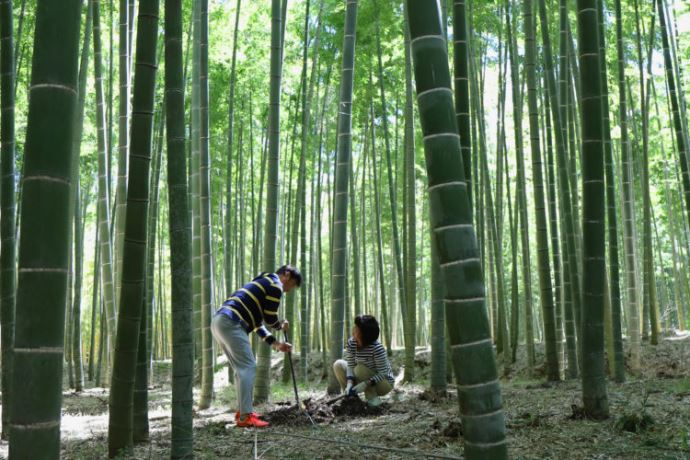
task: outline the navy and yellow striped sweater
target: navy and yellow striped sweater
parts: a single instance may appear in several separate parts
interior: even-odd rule
[[[265,324],[277,330],[281,328],[282,324],[277,315],[278,308],[283,291],[282,284],[277,273],[262,273],[232,294],[224,303],[219,312],[225,314],[235,320],[239,319],[248,333],[255,332],[270,345],[276,340],[266,328]]]

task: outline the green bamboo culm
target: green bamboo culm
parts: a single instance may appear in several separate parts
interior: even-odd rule
[[[618,77],[619,103],[619,114],[621,138],[620,143],[621,155],[624,159],[629,153],[630,146],[628,138],[627,121],[627,107],[625,91],[625,59],[623,43],[623,31],[621,5],[620,0],[615,0],[617,65]],[[623,349],[622,334],[622,308],[620,296],[620,287],[614,285],[615,290],[617,287],[618,303],[618,311],[612,310],[613,333],[615,340],[615,352],[617,356],[615,361],[614,378],[616,382],[621,383],[625,381],[625,358]],[[625,219],[628,204],[625,197],[628,193],[624,190],[622,203],[623,207],[624,225],[626,225]],[[630,165],[627,163],[620,165],[624,168]],[[623,185],[624,189],[627,185],[624,178]],[[614,235],[610,235],[611,241],[613,241]],[[622,177],[626,178],[626,172],[624,172]],[[615,188],[611,186],[612,192],[615,192]],[[611,218],[611,211],[609,211],[609,218]],[[611,181],[614,177],[611,173]],[[615,264],[619,265],[617,259]]]
[[[415,329],[418,329],[417,314],[417,250],[416,227],[417,223],[416,206],[416,189],[415,170],[416,160],[414,114],[414,94],[412,86],[412,67],[410,49],[409,27],[406,13],[403,26],[404,32],[405,76],[404,132],[403,140],[405,153],[404,158],[404,188],[405,198],[404,203],[406,219],[405,218],[406,242],[404,271],[406,279],[405,284],[406,291],[405,300],[407,305],[405,316]],[[406,366],[414,367],[415,343],[415,330],[410,333],[413,346],[408,346],[406,337],[406,351],[411,357],[406,357]]]
[[[193,29],[191,43],[192,55],[191,98],[191,134],[189,184],[189,192],[192,239],[192,281],[195,347],[196,377],[197,384],[201,382],[201,270],[200,213],[200,183],[199,172],[200,168],[199,141],[200,86],[199,82],[200,46],[200,3],[196,0],[192,5],[192,17]]]
[[[466,0],[454,0],[453,5],[453,24],[454,36],[453,40],[454,48],[453,60],[454,66],[455,100],[455,108],[462,153],[465,178],[468,185],[468,196],[472,212],[471,149],[470,106],[469,95],[469,74],[467,25],[466,12]]]
[[[118,79],[119,89],[118,112],[118,162],[115,198],[115,207],[112,217],[114,223],[112,233],[113,258],[114,302],[118,303],[121,293],[121,283],[123,248],[123,240],[125,228],[125,201],[127,189],[128,154],[131,140],[129,129],[131,120],[129,104],[131,93],[131,67],[130,63],[131,47],[130,23],[133,19],[133,0],[119,0],[119,42]],[[111,332],[113,339],[108,343],[112,354],[115,330]]]
[[[102,49],[101,45],[100,12],[100,0],[92,0],[94,56],[94,74],[97,106],[96,115],[98,155],[98,206],[97,210],[98,216],[97,221],[100,243],[99,253],[101,261],[101,274],[102,284],[101,288],[105,306],[107,331],[108,357],[113,352],[112,344],[114,340],[116,327],[115,292],[113,265],[113,250],[112,245],[109,185],[110,172],[107,158],[108,146],[108,137],[105,132],[106,118],[104,103],[103,84],[103,78],[101,65]]]
[[[453,104],[446,44],[437,3],[423,0],[407,0],[418,105],[423,133],[429,188],[429,197],[432,225],[446,289],[445,306],[454,370],[458,380],[458,394],[465,438],[464,453],[467,459],[503,459],[508,457],[504,414],[502,410],[501,394],[493,350],[485,298],[485,288],[470,209]]]
[[[17,308],[14,345],[13,373],[11,382],[9,459],[59,458],[65,308],[67,297],[68,260],[68,231],[73,221],[69,211],[72,146],[74,115],[77,105],[77,67],[79,47],[81,0],[67,0],[60,2],[41,0],[36,5],[32,70],[24,161],[16,302]]]
[[[546,364],[546,374],[549,381],[560,381],[559,367],[556,343],[555,312],[552,290],[548,243],[548,232],[546,215],[542,156],[540,148],[539,127],[537,98],[536,63],[536,23],[533,10],[534,0],[523,0],[523,14],[526,38],[525,49],[525,62],[528,96],[530,144],[531,148],[533,177],[533,186],[537,234],[537,245],[540,293],[540,299],[542,306],[544,329]],[[545,24],[542,22],[542,31],[545,31]]]
[[[133,441],[137,443],[146,442],[150,439],[149,416],[149,399],[148,390],[150,377],[149,372],[151,365],[151,346],[152,342],[154,301],[157,300],[154,295],[154,285],[156,242],[158,224],[160,171],[162,155],[164,116],[161,103],[158,112],[158,119],[154,122],[157,138],[152,156],[152,166],[150,178],[150,187],[149,208],[147,218],[147,237],[145,283],[143,300],[139,331],[139,341],[133,398]],[[164,302],[158,302],[162,306]],[[162,257],[158,256],[161,262]]]
[[[604,329],[603,324],[606,268],[605,261],[605,212],[603,122],[601,98],[601,73],[599,55],[598,22],[596,0],[578,0],[578,44],[581,79],[582,178],[583,188],[582,212],[583,256],[583,289],[581,342],[582,366],[582,392],[585,411],[592,418],[603,419],[609,416],[604,357]]]
[[[72,187],[70,201],[71,209],[69,213],[74,216],[73,234],[75,238],[68,238],[74,246],[73,304],[72,325],[72,341],[70,346],[75,376],[75,391],[81,392],[84,384],[81,345],[81,291],[83,279],[83,257],[85,213],[89,205],[89,192],[81,191],[79,173],[81,145],[83,126],[90,45],[91,41],[93,4],[89,1],[84,25],[83,45],[81,51],[78,78],[78,96],[77,109],[74,114],[75,118],[72,151]]]
[[[204,409],[209,408],[213,398],[213,371],[212,367],[213,355],[212,340],[210,327],[213,298],[211,247],[211,228],[209,126],[209,96],[208,73],[208,0],[200,0],[201,7],[200,26],[199,96],[200,100],[199,115],[199,146],[200,164],[199,175],[200,199],[201,291],[201,323],[202,381],[199,408]]]
[[[272,6],[271,13],[272,17],[271,36],[270,67],[269,120],[269,133],[267,159],[265,223],[263,238],[263,258],[261,266],[265,272],[271,272],[276,269],[276,250],[279,197],[278,193],[279,185],[280,141],[280,103],[282,60],[281,23],[281,7],[280,0],[272,0]],[[271,347],[262,344],[257,354],[257,368],[254,397],[256,404],[267,400],[270,387],[270,367]]]
[[[182,0],[165,0],[165,96],[167,151],[167,176],[169,204],[169,221],[171,272],[171,298],[173,354],[172,365],[172,388],[171,459],[193,459],[193,424],[192,420],[193,394],[194,348],[192,318],[191,256],[191,231],[188,209],[185,140],[185,114],[182,49]]]
[[[572,318],[576,327],[579,323],[580,300],[581,296],[579,288],[580,284],[576,252],[577,247],[575,226],[577,221],[571,213],[567,212],[571,207],[571,197],[566,179],[567,175],[564,170],[566,163],[565,157],[566,139],[565,119],[559,105],[564,105],[565,93],[561,94],[559,102],[558,90],[554,68],[546,7],[545,0],[539,0],[539,13],[543,51],[543,59],[545,79],[545,88],[550,102],[551,115],[555,129],[554,132],[556,144],[556,158],[559,170],[558,177],[560,188],[559,201],[561,201],[561,209],[567,210],[563,214],[564,225],[562,234],[564,238],[563,255],[564,299],[564,307],[566,322],[566,336],[568,351],[568,376],[573,377],[577,375],[577,365],[576,346]],[[561,90],[565,92],[565,82],[567,70],[563,67],[561,71],[564,75],[560,76]],[[567,26],[566,17],[561,16],[561,29],[565,30]],[[560,15],[567,15],[567,9],[559,4]],[[565,42],[566,35],[561,34],[561,50],[564,50]],[[549,353],[547,346],[547,362]]]
[[[8,408],[10,401],[10,385],[12,373],[12,350],[14,334],[16,271],[15,215],[16,211],[15,190],[15,131],[14,114],[15,90],[13,28],[13,11],[12,0],[1,0],[0,5],[0,102],[2,114],[0,121],[1,162],[0,225],[0,238],[2,242],[2,250],[0,256],[0,305],[2,363],[2,408]],[[2,438],[7,440],[9,427],[9,410],[2,410]]]
[[[680,84],[676,79],[671,51],[667,20],[664,9],[664,4],[662,0],[655,0],[658,12],[663,49],[666,78],[673,119],[673,129],[676,139],[679,161],[681,167],[684,201],[687,213],[690,219],[690,168],[688,164],[688,159],[690,151],[687,127],[683,118],[682,105],[680,102]]]
[[[447,358],[445,324],[445,316],[443,302],[445,287],[442,277],[442,272],[439,264],[436,246],[433,240],[433,231],[431,235],[432,240],[430,245],[431,285],[431,358],[430,387],[432,391],[443,392],[447,391]]]
[[[343,48],[342,60],[340,96],[338,108],[338,133],[335,187],[336,196],[333,215],[333,256],[331,269],[332,279],[331,341],[330,345],[331,355],[331,362],[341,358],[343,349],[344,317],[346,306],[345,292],[347,281],[346,275],[347,233],[347,204],[352,144],[351,123],[354,77],[357,7],[357,0],[347,0],[346,5]],[[333,372],[329,371],[328,393],[335,393],[339,391],[340,387]]]
[[[618,60],[618,75],[619,96],[622,95],[619,101],[621,136],[621,161],[623,197],[622,201],[626,282],[625,286],[627,309],[627,335],[629,339],[630,357],[628,361],[628,365],[632,374],[637,374],[640,369],[640,328],[637,281],[636,276],[636,264],[634,230],[635,222],[633,187],[632,153],[631,144],[627,129],[627,105],[625,85],[626,81],[624,72],[625,66],[621,52],[622,44],[622,37],[617,36],[617,40],[620,44]],[[638,40],[638,55],[642,55],[642,47]],[[638,67],[642,73],[642,60],[638,58]],[[636,10],[635,19],[639,18],[639,10],[635,1]],[[642,95],[644,92],[644,82],[640,86]],[[647,145],[644,140],[647,137],[643,136],[643,145]],[[646,123],[644,116],[642,124]],[[639,20],[635,22],[639,24]]]
[[[569,173],[567,153],[567,121],[564,117],[564,107],[559,107],[565,104],[565,78],[561,78],[562,82],[560,97],[557,87],[550,42],[547,29],[546,5],[540,0],[540,15],[542,31],[544,73],[546,74],[546,89],[552,102],[550,106],[554,128],[554,135],[556,146],[556,158],[559,188],[559,202],[562,210],[563,224],[563,253],[564,303],[566,334],[568,350],[568,378],[574,378],[577,374],[577,357],[575,339],[572,332],[580,338],[580,314],[581,306],[580,275],[578,267],[578,238],[576,227],[578,220],[577,214],[570,211],[577,208],[577,196],[575,183],[569,183]],[[567,30],[567,12],[564,7],[561,11],[561,30]],[[568,35],[562,32],[560,40],[567,40]],[[561,73],[566,74],[568,69],[561,66]],[[571,195],[571,186],[573,191]]]
[[[395,266],[395,276],[397,283],[398,299],[400,303],[400,310],[403,317],[403,328],[405,351],[405,360],[404,381],[414,381],[414,360],[416,316],[414,311],[407,312],[407,306],[402,259],[397,212],[397,201],[391,156],[391,151],[388,121],[388,115],[383,77],[383,69],[380,33],[380,21],[377,3],[374,0],[374,6],[377,10],[376,17],[376,33],[378,80],[379,91],[381,102],[381,116],[385,150],[384,149],[388,182],[388,192],[391,210],[391,225],[393,249],[392,255]]]
[[[121,295],[119,300],[118,319],[109,408],[108,451],[111,458],[120,453],[131,449],[133,432],[132,406],[137,350],[139,339],[139,325],[144,296],[150,161],[154,103],[154,93],[157,65],[156,53],[158,32],[158,0],[140,0],[139,5],[132,109],[131,145],[129,159],[129,174],[127,190],[126,223],[122,268]]]
[[[553,72],[547,75],[547,88],[549,97],[552,102],[550,106],[555,129],[556,149],[556,159],[557,179],[559,188],[558,201],[560,208],[566,212],[562,213],[561,223],[562,247],[561,253],[562,257],[564,331],[566,339],[566,378],[572,379],[577,378],[579,374],[575,312],[579,303],[579,295],[572,283],[570,265],[575,262],[575,258],[571,251],[575,240],[569,242],[572,235],[572,216],[568,211],[572,209],[570,197],[570,186],[568,182],[565,153],[568,129],[566,125],[567,121],[568,96],[567,83],[570,79],[568,64],[567,42],[569,41],[567,0],[560,0],[559,5],[560,40],[559,45],[559,85],[557,94],[554,81],[553,87],[548,83]],[[572,200],[577,200],[575,195]]]
[[[649,102],[645,98],[643,113],[644,113],[643,132],[644,141],[641,161],[643,217],[642,245],[643,273],[643,293],[642,297],[643,305],[643,337],[649,333],[650,345],[657,345],[660,333],[659,314],[659,309],[656,291],[656,283],[654,269],[654,257],[652,243],[652,222],[653,218],[650,185],[649,146]],[[687,161],[684,167],[681,161],[681,170],[687,175]],[[687,160],[687,154],[679,157]],[[661,17],[659,22],[663,24]]]
[[[72,172],[70,179],[71,186],[69,215],[73,217],[73,223],[69,228],[67,238],[69,242],[68,289],[68,296],[66,305],[65,334],[65,340],[64,359],[67,364],[68,380],[68,386],[76,390],[77,386],[75,379],[76,374],[73,349],[69,344],[74,344],[74,337],[79,335],[74,332],[75,312],[76,300],[80,294],[75,289],[78,282],[76,278],[77,272],[81,267],[81,263],[74,260],[82,254],[76,254],[76,240],[79,234],[75,229],[78,225],[80,210],[79,197],[80,183],[78,169],[79,162],[74,160],[74,151],[73,149]],[[82,72],[79,72],[77,82],[77,108],[74,112],[75,118],[80,111],[83,98],[80,92]],[[85,31],[84,37],[90,39],[90,33],[87,33],[88,25],[90,21],[90,16],[84,26]],[[81,48],[80,57],[84,52],[84,48],[88,48],[87,42]],[[73,123],[73,129],[76,129],[77,123]],[[76,133],[71,139],[76,139]]]
[[[307,275],[307,249],[306,204],[306,164],[308,145],[311,101],[314,86],[315,68],[312,69],[309,85],[309,90],[305,87],[307,78],[310,8],[310,1],[306,0],[305,8],[304,33],[302,63],[302,75],[303,87],[301,97],[302,112],[301,141],[301,154],[299,171],[298,192],[299,223],[300,231],[300,266],[305,279]],[[308,289],[300,289],[300,358],[301,378],[305,383],[308,379],[309,325]],[[313,66],[316,62],[318,54],[315,50]],[[318,44],[319,34],[317,32],[315,44]],[[320,29],[321,15],[318,19]],[[321,9],[324,1],[321,1]],[[355,292],[359,292],[358,287]]]
[[[156,248],[157,236],[160,237],[159,227],[160,201],[160,194],[159,190],[164,138],[165,114],[163,108],[163,102],[160,102],[157,109],[156,137],[152,163],[149,206],[147,227],[148,231],[146,262],[146,275],[144,300],[140,324],[139,346],[137,356],[137,362],[133,403],[134,423],[133,442],[145,442],[149,440],[149,414],[148,403],[149,399],[148,390],[152,377],[151,372],[153,355],[152,350],[154,333],[166,334],[163,328],[154,329],[156,314],[165,305],[162,289],[158,298],[154,292]],[[167,357],[164,346],[163,352],[158,356]],[[162,261],[162,256],[159,252],[157,260]],[[161,270],[159,262],[159,279]]]
[[[524,261],[531,261],[529,229],[527,213],[527,201],[523,146],[522,117],[521,102],[523,98],[519,76],[517,39],[515,31],[517,30],[517,14],[507,18],[507,30],[509,61],[511,72],[511,91],[512,95],[517,178],[516,191],[516,228],[520,228],[520,235],[522,258],[521,270],[523,279],[523,290],[525,321],[525,337],[527,357],[527,363],[530,374],[533,372],[535,356],[532,329],[527,319],[527,313],[532,310],[531,264]],[[517,350],[519,315],[518,296],[514,294],[512,322],[513,326],[511,339],[514,344],[513,350]],[[511,9],[508,1],[506,1],[506,15],[510,16]],[[517,279],[512,278],[516,281],[512,284],[517,287]],[[516,287],[512,292],[517,292]]]
[[[674,69],[672,53],[673,49],[669,30],[663,0],[655,0],[658,11],[664,58],[666,78],[672,116],[673,128],[675,136],[682,178],[684,201],[688,215],[690,217],[690,171],[688,163],[690,158],[690,151],[687,121],[683,111],[684,103],[682,79]],[[652,330],[651,344],[657,344],[659,332],[657,305],[656,301],[652,299],[650,307]],[[650,273],[651,283],[653,285],[653,265],[651,260],[645,260],[645,271]],[[679,328],[683,329],[682,318],[682,306],[678,311]],[[645,200],[649,203],[649,191],[645,190]],[[649,177],[648,167],[645,167],[645,177]],[[651,241],[645,243],[651,245]]]
[[[388,305],[385,286],[384,271],[384,260],[382,247],[381,226],[380,198],[379,175],[377,171],[377,156],[376,143],[371,141],[371,166],[373,179],[372,182],[373,188],[376,229],[375,237],[377,250],[376,251],[376,259],[380,290],[380,303],[381,317],[383,325],[382,331],[383,343],[386,348],[390,350],[392,341],[391,330],[391,323],[388,318]],[[370,118],[369,125],[371,132],[371,139],[376,139],[376,133],[374,120],[373,99],[370,102]],[[370,88],[371,86],[371,71],[370,73]]]
[[[241,0],[237,0],[234,25],[233,41],[228,102],[228,149],[226,187],[226,203],[231,204],[233,199],[232,188],[234,123],[234,111],[236,76],[236,63],[239,22],[241,7]],[[224,265],[225,287],[227,294],[234,291],[232,254],[230,242],[226,240],[224,255]],[[225,213],[224,229],[227,240],[232,233],[233,223],[232,219],[233,213],[229,211]]]
[[[73,364],[75,385],[75,392],[80,393],[83,389],[84,385],[83,370],[81,323],[81,292],[83,280],[83,258],[85,215],[85,211],[89,204],[88,200],[89,196],[76,186],[74,205],[74,257],[73,310],[72,325],[73,331],[71,343],[66,344],[69,349],[70,347]]]

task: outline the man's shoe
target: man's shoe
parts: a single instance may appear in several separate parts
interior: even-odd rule
[[[375,396],[367,401],[367,404],[371,407],[376,407],[380,406],[381,402],[382,402],[380,398],[381,397]]]
[[[238,409],[235,414],[235,421],[237,422],[240,418],[240,412]],[[262,416],[259,414],[254,412],[255,415],[260,418]]]
[[[250,413],[243,419],[239,418],[236,423],[236,427],[250,427],[261,428],[268,427],[269,423],[259,419],[257,413]]]

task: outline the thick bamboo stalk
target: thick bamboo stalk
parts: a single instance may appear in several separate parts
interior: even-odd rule
[[[583,283],[586,287],[583,291],[581,342],[582,364],[582,392],[585,411],[590,416],[598,419],[607,418],[609,414],[604,363],[604,345],[603,322],[606,268],[604,258],[605,251],[604,166],[604,144],[601,81],[601,71],[600,67],[598,34],[590,32],[598,27],[596,0],[578,0],[578,44],[580,69],[582,73],[581,100],[583,203]]]
[[[173,342],[172,381],[171,459],[185,459],[193,457],[193,425],[192,421],[194,348],[193,343],[191,275],[191,238],[187,194],[185,146],[184,111],[185,107],[182,72],[182,0],[165,0],[165,90],[168,194],[169,200],[169,220],[171,281],[172,338]]]
[[[16,258],[16,241],[15,236],[16,214],[15,187],[15,70],[13,42],[13,9],[12,0],[3,0],[0,5],[0,92],[2,115],[0,122],[1,162],[0,225],[0,239],[2,243],[2,250],[0,256],[0,307],[1,331],[2,375],[1,380],[2,408],[10,408],[11,392],[14,327],[15,320]],[[9,435],[9,409],[2,412],[2,438],[7,439]]]
[[[280,0],[272,0],[271,16],[272,18],[271,33],[270,70],[269,118],[266,187],[265,224],[263,230],[263,255],[261,263],[262,271],[271,272],[276,269],[276,258],[277,226],[279,214],[279,174],[280,152],[280,99],[282,64],[282,20]],[[255,403],[259,403],[267,400],[270,386],[269,370],[270,366],[271,347],[261,345],[258,352],[258,363],[254,396]]]
[[[238,0],[236,4],[235,17],[233,33],[233,43],[231,65],[228,102],[228,143],[226,181],[226,204],[231,203],[232,197],[232,183],[233,147],[235,112],[236,63],[238,44],[239,23],[241,4],[241,0]],[[225,288],[227,293],[233,292],[235,288],[233,281],[233,270],[231,245],[229,243],[229,238],[233,224],[232,213],[229,209],[225,214],[224,228],[225,232],[224,244]]]
[[[444,273],[446,289],[445,303],[455,371],[458,378],[458,390],[464,430],[464,453],[467,458],[506,458],[505,424],[500,402],[500,391],[492,347],[484,294],[485,290],[468,197],[454,111],[446,46],[437,5],[421,0],[407,0],[418,105],[424,138],[429,187],[429,199],[432,221],[441,267]]]
[[[201,294],[201,336],[202,378],[199,408],[204,409],[209,407],[213,398],[212,340],[210,326],[213,301],[213,278],[211,250],[211,211],[209,121],[208,46],[208,0],[200,0],[200,53],[199,78],[200,90],[199,94],[200,102],[199,116],[200,166],[200,236]]]
[[[333,246],[331,272],[331,323],[330,356],[332,362],[342,357],[344,335],[345,291],[347,280],[346,275],[347,233],[347,203],[348,187],[352,149],[352,115],[355,57],[355,45],[357,17],[357,0],[347,0],[346,7],[342,56],[340,93],[338,107],[338,135],[334,191],[335,197],[333,216]],[[329,380],[328,389],[329,393],[339,392],[340,386],[333,372],[329,372]]]
[[[524,20],[526,35],[526,66],[528,97],[531,155],[532,153],[532,171],[537,233],[537,243],[540,291],[540,299],[542,306],[546,355],[546,365],[547,379],[553,381],[560,380],[558,358],[556,344],[555,318],[552,287],[548,245],[548,234],[543,173],[543,164],[540,146],[537,100],[536,63],[536,26],[532,6],[532,0],[524,0]],[[541,28],[543,35],[548,32],[545,27],[545,18],[542,18]],[[545,17],[545,12],[541,7],[541,1],[540,6],[540,11]]]
[[[65,311],[68,273],[68,229],[73,220],[70,214],[70,188],[74,116],[77,103],[77,70],[79,46],[81,2],[73,0],[60,2],[41,1],[37,3],[24,165],[18,258],[13,372],[11,384],[9,459],[58,458],[60,454],[60,429]]]
[[[139,8],[135,65],[136,73],[134,83],[132,128],[131,133],[132,145],[130,151],[126,214],[127,228],[124,236],[122,286],[118,316],[118,325],[111,383],[108,447],[110,457],[131,449],[133,432],[132,413],[132,400],[141,315],[145,282],[145,257],[147,242],[147,220],[149,193],[149,182],[154,101],[154,93],[157,64],[156,54],[158,31],[158,0],[142,0]]]

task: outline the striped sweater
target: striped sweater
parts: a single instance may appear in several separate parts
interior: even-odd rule
[[[385,379],[389,381],[393,386],[394,379],[391,366],[387,356],[386,350],[378,340],[367,346],[359,348],[354,337],[349,337],[347,344],[345,357],[347,364],[347,376],[354,377],[354,368],[359,364],[364,365],[376,374],[370,380],[375,384]]]
[[[234,319],[239,319],[248,333],[255,332],[268,344],[272,344],[275,340],[264,324],[277,330],[281,328],[282,324],[277,315],[278,308],[283,291],[282,284],[278,276],[274,273],[262,273],[235,292],[223,303],[223,307],[218,311]]]

